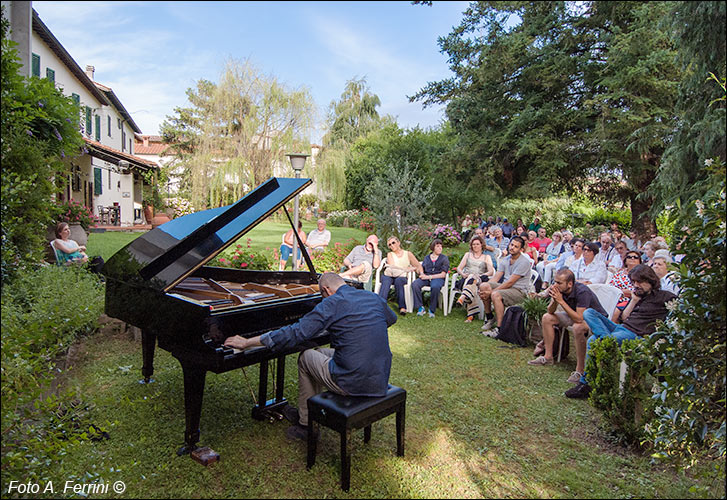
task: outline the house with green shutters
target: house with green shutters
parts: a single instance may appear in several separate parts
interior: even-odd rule
[[[141,131],[112,88],[95,81],[95,67],[87,64],[84,71],[43,22],[32,6],[32,2],[3,1],[5,14],[10,22],[11,39],[18,43],[17,49],[23,66],[22,71],[28,76],[50,79],[64,94],[71,97],[79,106],[79,128],[85,142],[84,150],[79,156],[68,159],[71,169],[69,182],[57,196],[64,200],[72,199],[92,208],[95,214],[101,216],[110,207],[117,207],[119,226],[129,226],[143,222],[142,207],[142,187],[145,173],[160,168],[157,163],[139,157],[134,154],[134,135]]]

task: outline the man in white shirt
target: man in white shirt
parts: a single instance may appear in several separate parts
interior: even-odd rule
[[[331,235],[330,231],[326,229],[326,221],[323,219],[318,219],[317,224],[317,229],[310,231],[306,241],[306,245],[312,253],[316,251],[321,252],[325,251],[329,243],[330,243]]]

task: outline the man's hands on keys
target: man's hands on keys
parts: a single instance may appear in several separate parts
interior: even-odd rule
[[[238,335],[234,335],[236,336],[228,337],[224,342],[224,346],[238,349],[243,350],[251,346],[252,345],[247,338],[242,337]]]

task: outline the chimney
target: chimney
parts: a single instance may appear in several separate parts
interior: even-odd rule
[[[148,147],[149,145],[149,136],[142,136],[143,139],[143,143],[144,147]]]
[[[93,81],[94,81],[94,77],[95,67],[91,65],[87,65],[86,68],[86,73],[89,78]]]

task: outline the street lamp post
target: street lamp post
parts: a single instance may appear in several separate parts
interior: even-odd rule
[[[300,178],[300,174],[304,167],[307,157],[311,155],[300,153],[289,153],[285,155],[288,156],[295,174],[295,178]],[[299,196],[297,193],[294,200],[294,232],[297,233],[299,220]],[[298,240],[294,234],[292,254],[293,262],[293,270],[298,271],[298,261],[297,257],[298,249]]]

